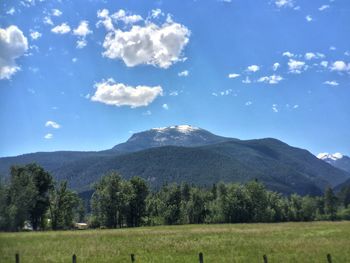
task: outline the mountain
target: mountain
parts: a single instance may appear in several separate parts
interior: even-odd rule
[[[340,153],[328,154],[330,153],[321,153],[317,155],[318,158],[338,168],[348,172],[350,173],[350,157],[347,156]]]
[[[350,174],[335,167],[317,158],[308,151],[290,146],[283,142],[271,138],[252,140],[242,140],[227,138],[215,135],[205,130],[187,125],[181,125],[162,128],[157,128],[134,134],[127,142],[117,145],[109,150],[97,152],[60,152],[27,154],[15,157],[0,158],[0,171],[7,176],[10,165],[27,163],[35,161],[52,173],[56,180],[67,180],[71,187],[79,191],[85,191],[91,189],[91,185],[95,182],[105,173],[111,170],[118,170],[126,179],[135,176],[140,176],[146,179],[152,187],[157,188],[166,183],[178,182],[176,183],[186,182],[204,186],[209,186],[220,181],[229,182],[246,182],[250,180],[257,179],[262,182],[270,189],[287,194],[293,193],[318,195],[322,193],[325,187],[329,185],[334,186],[343,182],[350,178]]]
[[[119,144],[112,148],[113,151],[120,152],[133,152],[151,148],[159,147],[164,146],[179,146],[190,147],[213,144],[230,140],[234,140],[234,139],[222,137],[211,133],[210,132],[200,128],[188,125],[178,125],[174,126],[159,128],[154,128],[150,130],[137,133],[133,134],[127,142]]]

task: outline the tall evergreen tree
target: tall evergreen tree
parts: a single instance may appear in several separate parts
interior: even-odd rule
[[[325,192],[324,197],[325,212],[329,217],[331,220],[335,220],[336,219],[337,207],[337,198],[334,193],[332,189],[333,188],[328,187]]]

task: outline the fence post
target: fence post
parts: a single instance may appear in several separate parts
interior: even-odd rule
[[[135,255],[133,254],[129,255],[131,256],[131,262],[135,262]]]
[[[331,254],[327,254],[327,261],[328,263],[332,263],[332,259]]]
[[[15,259],[16,263],[20,263],[19,253],[16,253],[15,255]]]
[[[266,255],[264,253],[263,257],[264,263],[268,263],[268,259]]]
[[[77,263],[77,258],[75,254],[73,254],[72,258],[72,262],[75,263]]]
[[[203,263],[204,262],[203,258],[203,254],[201,251],[199,254],[199,263]]]

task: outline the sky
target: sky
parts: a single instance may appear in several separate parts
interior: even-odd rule
[[[241,139],[251,139],[269,137],[277,138],[291,145],[309,150],[314,154],[321,152],[340,152],[350,156],[350,0],[215,0],[177,1],[164,0],[152,1],[128,0],[1,0],[0,5],[0,156],[10,156],[39,151],[72,150],[103,150],[125,141],[134,133],[156,127],[186,124],[206,129],[216,134]]]

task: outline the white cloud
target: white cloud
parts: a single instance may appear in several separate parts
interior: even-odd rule
[[[70,26],[66,23],[62,23],[62,24],[51,29],[52,32],[58,34],[65,34],[70,32],[71,30]]]
[[[294,54],[288,51],[285,52],[281,55],[284,56],[285,56],[290,58],[294,56]]]
[[[288,63],[289,70],[291,73],[300,74],[302,70],[306,69],[305,62],[301,61],[293,60],[295,59],[290,59]]]
[[[273,104],[272,107],[273,112],[278,113],[279,112],[278,105],[277,104]]]
[[[314,58],[316,58],[316,54],[312,53],[313,52],[309,52],[305,54],[305,59],[310,60]]]
[[[156,86],[152,87],[146,86],[138,86],[134,87],[126,85],[122,83],[117,83],[112,79],[108,79],[107,81],[103,81],[95,84],[96,89],[95,93],[91,98],[91,100],[103,103],[108,105],[121,106],[129,106],[133,108],[144,106],[146,106],[153,102],[157,97],[162,95],[163,93],[161,86]]]
[[[184,70],[184,71],[178,73],[178,76],[181,77],[187,77],[189,75],[189,71],[188,70]]]
[[[82,40],[77,40],[76,44],[76,48],[81,49],[85,47],[87,45],[87,41],[84,39],[80,39]]]
[[[121,9],[115,13],[112,16],[111,14],[112,19],[116,20],[117,21],[121,21],[125,23],[126,24],[133,24],[143,20],[143,18],[139,15],[127,15],[126,11],[122,9]]]
[[[343,71],[350,71],[350,63],[348,64],[347,64],[343,61],[337,61],[333,63],[331,67],[331,70],[334,71],[342,72]]]
[[[164,15],[161,10],[162,9],[157,8],[159,9],[155,9],[151,10],[151,17],[153,18],[157,18],[161,15]]]
[[[240,74],[234,73],[230,73],[228,76],[228,78],[232,79],[240,77]]]
[[[293,106],[293,109],[295,109],[299,108],[299,105],[297,104]]]
[[[333,51],[335,51],[337,48],[334,46],[330,46],[329,49]]]
[[[98,27],[102,24],[108,32],[109,31],[113,31],[114,29],[113,22],[112,24],[112,19],[109,15],[109,11],[107,9],[97,10],[97,17],[100,18],[96,25]]]
[[[52,9],[51,12],[52,15],[58,17],[62,15],[62,12],[58,9]]]
[[[320,11],[323,11],[331,7],[329,6],[331,5],[323,5],[317,9]]]
[[[21,68],[16,65],[15,60],[19,57],[25,54],[28,49],[28,39],[24,36],[22,31],[15,25],[12,25],[7,28],[0,28],[0,79],[10,79],[12,75],[16,73]]]
[[[325,58],[325,55],[321,53],[317,53],[309,52],[307,54],[306,52],[304,56],[306,60],[319,59]]]
[[[350,51],[345,51],[344,54],[346,56],[350,56]]]
[[[265,76],[258,79],[258,82],[262,82],[270,84],[278,84],[282,79],[283,81],[283,77],[282,77],[278,75],[273,75],[269,76]]]
[[[321,61],[320,64],[322,67],[327,68],[328,66],[328,61]]]
[[[252,72],[256,72],[260,70],[260,67],[257,65],[252,65],[247,67],[247,71]]]
[[[247,76],[243,81],[242,79],[242,83],[245,84],[250,84],[251,82],[250,78]]]
[[[334,81],[326,81],[322,84],[333,86],[337,86],[340,84],[338,82],[333,80]]]
[[[294,7],[294,1],[292,0],[275,0],[275,4],[278,8],[285,7]]]
[[[275,64],[274,62],[272,69],[273,67],[273,71],[277,71],[280,66],[280,63],[276,62]]]
[[[79,60],[75,57],[73,59],[72,57],[72,62],[75,63]]]
[[[37,31],[31,31],[30,35],[33,40],[35,40],[41,37],[43,35]]]
[[[43,23],[49,25],[53,25],[53,23],[50,17],[49,16],[45,16],[43,20]]]
[[[167,68],[178,61],[179,61],[183,49],[187,44],[189,40],[190,32],[188,28],[180,24],[171,21],[159,26],[153,23],[147,23],[144,27],[133,25],[129,31],[123,31],[119,29],[108,33],[105,38],[103,45],[105,49],[103,56],[113,59],[121,59],[129,67],[131,67],[142,64],[147,64],[163,68]]]
[[[162,107],[163,109],[168,110],[169,110],[169,108],[168,104],[163,104]]]
[[[312,19],[311,15],[308,15],[304,18],[308,21],[306,22],[310,22],[313,21],[313,17]]]
[[[59,129],[61,127],[57,122],[49,120],[49,122],[48,120],[45,124],[45,127],[50,127],[55,129]]]
[[[92,33],[93,32],[89,29],[89,25],[88,21],[84,20],[80,22],[79,26],[75,29],[73,30],[73,34],[78,36],[81,37],[85,37],[87,35]]]
[[[6,10],[6,14],[10,15],[14,15],[14,14],[16,11],[14,7],[11,7],[7,12]]]
[[[48,133],[43,137],[46,139],[52,139],[53,138],[53,134],[52,133]]]
[[[252,104],[252,102],[250,101],[248,101],[244,104],[247,106],[253,105]]]

